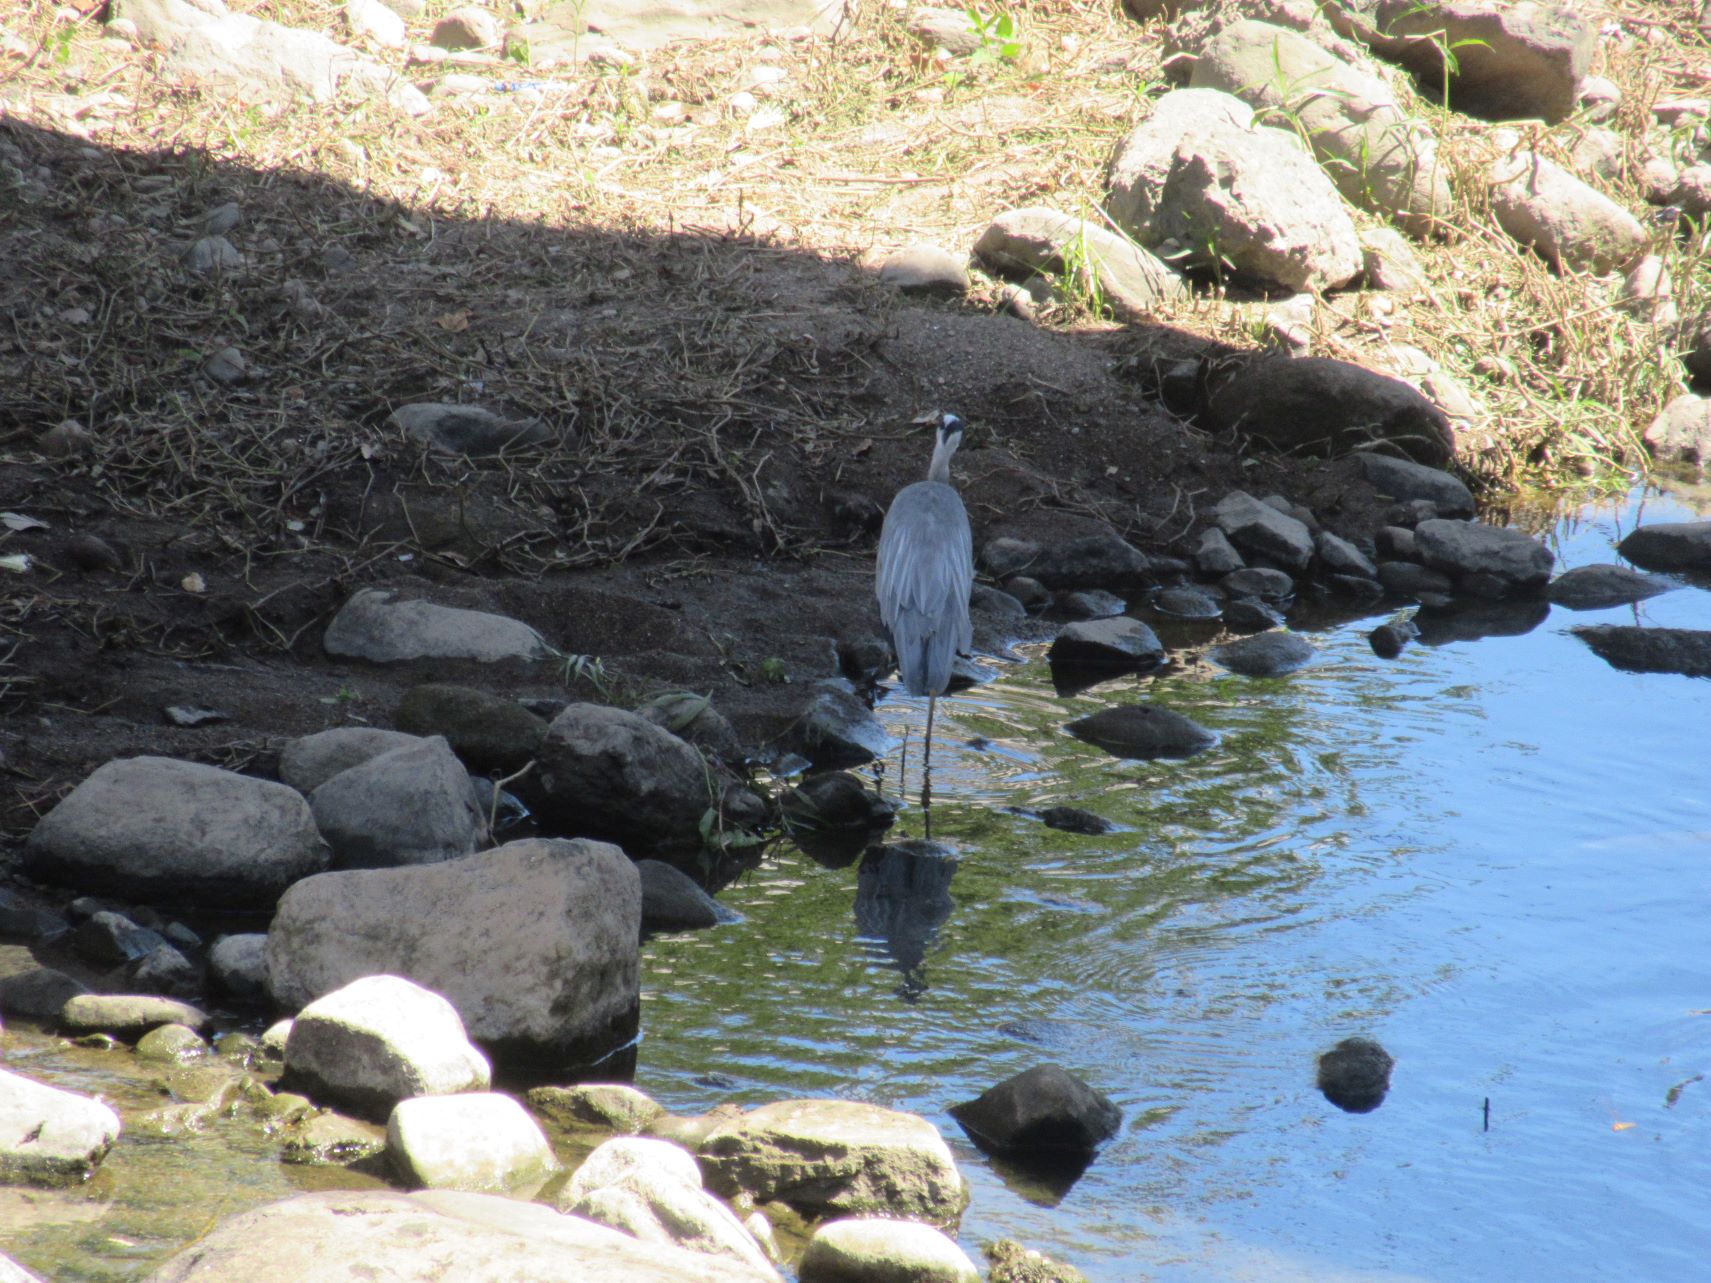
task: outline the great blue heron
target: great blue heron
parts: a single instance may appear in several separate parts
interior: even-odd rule
[[[969,605],[973,581],[972,533],[964,504],[951,484],[950,461],[961,440],[964,423],[954,414],[941,414],[927,480],[906,486],[895,496],[885,517],[879,544],[875,586],[883,622],[891,633],[902,683],[911,694],[929,697],[923,777],[923,806],[930,795],[930,747],[936,700],[948,687],[956,655],[973,645]]]

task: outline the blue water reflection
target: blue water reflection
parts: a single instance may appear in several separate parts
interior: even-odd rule
[[[745,923],[650,944],[640,1085],[682,1111],[726,1098],[694,1081],[710,1071],[729,1077],[743,1101],[822,1092],[874,1100],[930,1116],[952,1140],[974,1188],[964,1245],[1008,1234],[1077,1265],[1096,1281],[1235,1279],[1701,1279],[1711,1276],[1711,1079],[1711,941],[1711,681],[1613,671],[1567,629],[1607,621],[1711,629],[1711,593],[1687,589],[1607,612],[1556,611],[1524,634],[1410,647],[1395,661],[1376,658],[1364,638],[1377,617],[1310,634],[1322,658],[1289,678],[1254,681],[1191,662],[1158,679],[1130,678],[1059,700],[1038,662],[942,705],[935,741],[934,836],[956,848],[955,873],[921,880],[934,898],[911,910],[895,888],[858,909],[858,869],[827,870],[787,852],[725,894]],[[946,1107],[1042,1059],[1063,1062],[1122,1106],[1125,1128],[1067,1193],[1010,1178],[964,1142]],[[1219,733],[1219,748],[1185,762],[1120,762],[1060,732],[1071,718],[1135,696],[1162,701]],[[1315,1055],[1352,1033],[1378,1039],[1397,1059],[1387,1102],[1369,1115],[1344,1115],[1314,1090]],[[1633,504],[1580,507],[1554,527],[1560,568],[1616,560],[1610,545],[1637,521]],[[1125,826],[1101,837],[1063,834],[1006,809],[1083,806]],[[918,740],[925,707],[894,697],[880,706],[889,730]],[[1699,518],[1680,499],[1646,497],[1645,521]],[[899,972],[928,978],[904,1001]]]

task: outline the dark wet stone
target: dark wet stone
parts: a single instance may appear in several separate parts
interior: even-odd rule
[[[469,687],[442,683],[425,683],[407,690],[393,715],[397,730],[420,736],[443,735],[457,757],[475,771],[512,773],[534,758],[547,732],[547,723],[512,700]]]
[[[1447,598],[1454,593],[1454,582],[1446,575],[1413,562],[1387,561],[1377,567],[1380,584],[1391,596],[1416,599],[1427,597]]]
[[[67,974],[52,968],[37,968],[0,978],[0,1015],[41,1020],[56,1019],[70,998],[89,992],[86,986]]]
[[[1073,722],[1066,728],[1074,735],[1118,757],[1141,759],[1189,757],[1211,747],[1216,741],[1215,735],[1183,715],[1159,706],[1137,704],[1109,708]]]
[[[1414,617],[1422,644],[1436,646],[1459,641],[1473,641],[1495,636],[1521,636],[1534,630],[1549,617],[1550,604],[1541,598],[1512,598],[1498,601],[1462,599],[1443,605],[1423,606]]]
[[[1666,580],[1615,565],[1592,565],[1574,568],[1557,577],[1547,586],[1546,595],[1552,603],[1574,610],[1596,610],[1632,603],[1674,589],[1676,585]]]
[[[654,697],[636,708],[638,714],[696,747],[731,765],[739,764],[744,755],[737,733],[727,718],[714,707],[707,696],[693,693],[675,692]],[[889,663],[890,653],[886,647],[882,663]]]
[[[1119,617],[1068,624],[1058,635],[1047,654],[1053,669],[1143,670],[1161,665],[1165,657],[1164,648],[1154,633],[1145,623],[1130,617]]]
[[[1408,562],[1417,561],[1418,557],[1414,531],[1407,527],[1390,525],[1380,528],[1376,538],[1377,549],[1382,558]]]
[[[1392,659],[1397,657],[1409,641],[1418,636],[1418,628],[1410,621],[1393,621],[1376,627],[1368,635],[1369,646],[1379,658]]]
[[[1222,529],[1214,526],[1204,530],[1193,557],[1196,568],[1204,575],[1213,576],[1223,575],[1242,568],[1245,562]]]
[[[1571,630],[1612,666],[1625,671],[1643,673],[1672,673],[1698,677],[1711,677],[1711,631],[1653,627],[1603,625],[1578,627]]]
[[[1022,604],[1027,611],[1033,612],[1045,609],[1052,604],[1052,596],[1050,591],[1036,579],[1023,575],[1012,575],[1003,582],[1003,589]]]
[[[736,920],[736,915],[721,906],[689,876],[669,864],[655,860],[639,860],[636,865],[642,892],[642,926],[644,930],[672,931],[701,929]]]
[[[1662,571],[1711,569],[1711,521],[1662,523],[1641,527],[1632,532],[1616,546],[1620,554],[1644,569]]]
[[[1236,548],[1246,554],[1256,555],[1294,571],[1305,570],[1314,556],[1314,543],[1311,530],[1297,518],[1241,491],[1233,491],[1218,503],[1213,511],[1214,519]]]
[[[1255,567],[1241,569],[1226,575],[1220,583],[1221,590],[1231,599],[1254,598],[1269,602],[1287,601],[1294,594],[1295,583],[1292,577],[1278,569]]]
[[[949,1111],[977,1145],[1022,1165],[1056,1167],[1067,1163],[1083,1163],[1098,1147],[1116,1133],[1121,1121],[1121,1110],[1107,1097],[1058,1064],[1044,1064],[1030,1068],[990,1088],[974,1099],[951,1106]]]
[[[1085,835],[1099,835],[1112,831],[1115,827],[1111,822],[1091,812],[1077,808],[1062,806],[1044,808],[1037,815],[1047,827],[1062,831]]]
[[[1231,602],[1224,608],[1223,623],[1228,630],[1239,633],[1255,633],[1282,626],[1285,621],[1283,614],[1272,606],[1256,599],[1243,598]]]
[[[1067,618],[1079,620],[1098,620],[1122,615],[1127,605],[1124,599],[1104,590],[1082,590],[1064,594],[1056,603],[1058,610]]]
[[[1455,577],[1462,590],[1493,599],[1533,591],[1547,583],[1555,558],[1549,549],[1540,541],[1522,531],[1478,522],[1437,519],[1420,523],[1415,531],[1418,553],[1427,566]]]
[[[835,644],[840,674],[860,686],[869,686],[881,679],[894,665],[895,657],[889,642],[873,635],[841,638]]]
[[[1429,500],[1423,499],[1414,499],[1394,506],[1386,511],[1384,517],[1386,524],[1412,530],[1424,521],[1438,519],[1441,515],[1436,505]]]
[[[581,703],[569,705],[550,725],[538,757],[539,808],[557,831],[606,837],[638,853],[651,847],[692,845],[701,842],[701,822],[711,800],[707,762],[691,745],[638,714],[601,705]],[[872,718],[852,692],[844,696],[860,714]]]
[[[1360,455],[1360,465],[1366,478],[1380,494],[1402,502],[1425,500],[1433,506],[1433,516],[1471,517],[1475,510],[1473,496],[1465,484],[1448,472],[1399,458],[1368,453]]]
[[[988,1283],[1087,1283],[1085,1275],[1075,1268],[1055,1261],[1013,1239],[1001,1239],[985,1244],[984,1249],[990,1268]]]
[[[266,933],[243,933],[220,937],[209,952],[208,969],[216,991],[238,1002],[251,1005],[264,1005],[267,999]]]
[[[1376,580],[1376,568],[1372,560],[1351,542],[1327,531],[1320,531],[1315,537],[1315,544],[1321,565],[1331,574],[1350,576],[1370,580]]]
[[[1394,1060],[1380,1044],[1369,1039],[1354,1037],[1345,1039],[1318,1058],[1317,1085],[1328,1101],[1349,1113],[1368,1113],[1380,1107],[1388,1091]]]
[[[1148,558],[1112,531],[1068,540],[1041,548],[1037,557],[1025,568],[1028,575],[1052,590],[1059,591],[1094,588],[1121,589],[1149,586],[1153,581],[1153,572]]]
[[[793,829],[823,830],[830,829],[869,830],[889,826],[895,818],[896,805],[867,787],[858,777],[841,770],[809,776],[784,796],[781,806],[787,824]]]
[[[109,987],[134,993],[177,998],[196,998],[203,988],[203,968],[169,944],[163,944],[119,968],[106,979]]]
[[[1210,653],[1212,659],[1230,671],[1247,676],[1275,676],[1293,671],[1311,662],[1318,654],[1311,645],[1297,635],[1277,630],[1273,630],[1214,648]]]
[[[1157,595],[1152,604],[1159,612],[1183,619],[1198,620],[1217,618],[1222,612],[1222,602],[1208,590],[1192,586],[1179,586],[1164,589]]]
[[[981,567],[996,579],[1003,580],[1026,571],[1029,576],[1033,575],[1032,566],[1041,557],[1042,549],[1037,543],[1008,537],[1000,537],[988,541],[981,549],[979,558]]]
[[[800,717],[785,737],[786,747],[805,756],[817,767],[837,768],[863,765],[882,755],[889,748],[889,740],[882,726],[856,694],[845,685],[823,682],[814,688]]]
[[[1010,593],[982,584],[975,584],[972,589],[970,602],[971,612],[987,616],[989,622],[997,624],[1011,624],[1019,622],[1026,618],[1027,608],[1021,600]],[[1120,604],[1116,613],[1122,613]]]
[[[136,925],[130,918],[114,912],[105,911],[96,913],[77,927],[72,938],[72,946],[79,955],[96,964],[107,965],[124,963],[147,954],[155,948],[165,946],[166,941],[158,932]]]
[[[0,889],[0,938],[16,939],[33,942],[53,939],[70,929],[66,920],[59,915],[33,905],[9,890]]]
[[[1323,579],[1322,590],[1342,603],[1355,606],[1363,606],[1375,604],[1384,598],[1383,586],[1374,580],[1347,575],[1331,575]]]

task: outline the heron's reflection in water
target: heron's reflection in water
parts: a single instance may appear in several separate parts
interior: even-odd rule
[[[854,911],[863,941],[876,956],[881,945],[887,961],[902,973],[902,980],[895,992],[906,1001],[914,1001],[929,988],[923,967],[927,951],[955,906],[949,888],[959,864],[952,849],[942,844],[920,838],[871,847],[866,851],[859,866]]]

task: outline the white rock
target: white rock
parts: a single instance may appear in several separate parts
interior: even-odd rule
[[[1645,231],[1628,211],[1548,159],[1528,150],[1501,156],[1489,168],[1491,208],[1496,221],[1513,239],[1538,251],[1546,259],[1565,268],[1602,273],[1624,265],[1643,255],[1650,241]]]
[[[0,1182],[45,1185],[72,1184],[87,1178],[100,1164],[122,1129],[116,1112],[97,1101],[43,1084],[0,1068]]]
[[[802,1258],[799,1277],[803,1283],[979,1283],[979,1270],[953,1240],[932,1226],[917,1222],[863,1217],[825,1222],[817,1228]]]
[[[1158,100],[1150,117],[1134,128],[1112,153],[1107,170],[1107,211],[1119,227],[1146,244],[1159,192],[1169,174],[1177,145],[1186,132],[1219,118],[1237,128],[1249,128],[1254,113],[1240,98],[1212,89],[1180,89]]]
[[[563,1191],[561,1202],[574,1203],[599,1188],[638,1179],[675,1181],[698,1189],[702,1187],[701,1171],[694,1157],[688,1150],[667,1141],[640,1137],[617,1137],[603,1143],[594,1149],[575,1172]]]
[[[413,1097],[485,1090],[491,1081],[487,1059],[469,1043],[457,1011],[446,999],[395,975],[369,975],[308,1004],[296,1017],[286,1043],[285,1070],[291,1085],[318,1099],[348,1106],[365,1115],[380,1116],[398,1102]]]
[[[602,1185],[563,1209],[570,1213],[616,1228],[646,1242],[671,1243],[712,1257],[729,1257],[744,1264],[761,1277],[778,1278],[762,1248],[729,1207],[699,1187],[660,1176],[636,1173],[621,1183]]]
[[[388,48],[403,48],[407,43],[406,18],[380,0],[346,0],[345,19],[352,34],[359,37],[365,36]]]
[[[545,1175],[558,1168],[552,1149],[541,1129],[515,1099],[499,1093],[479,1092],[452,1095],[422,1096],[398,1102],[387,1123],[387,1158],[401,1177],[416,1186],[500,1192]]]

